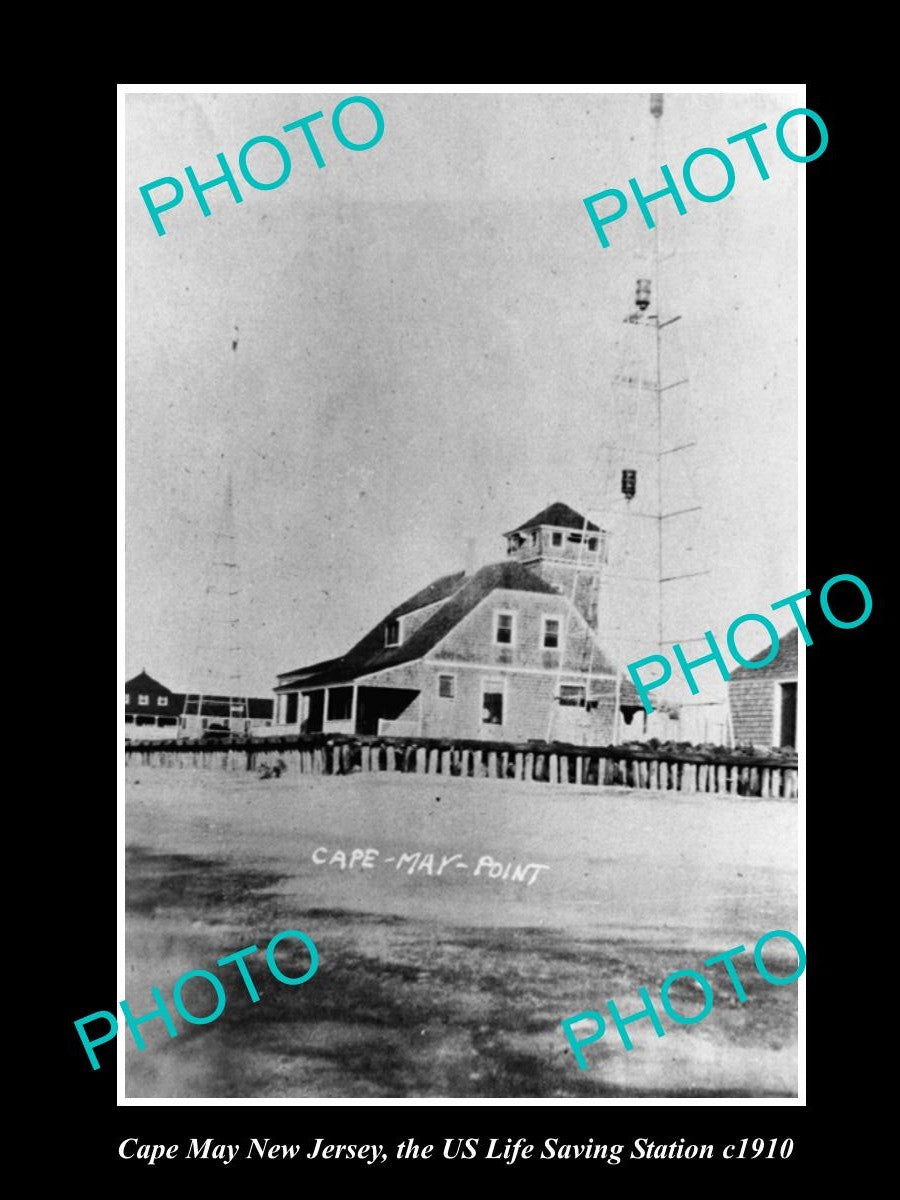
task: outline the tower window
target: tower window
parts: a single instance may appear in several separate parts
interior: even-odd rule
[[[507,612],[498,612],[495,616],[495,643],[503,645],[512,645],[514,638],[514,614]]]
[[[385,646],[395,646],[400,644],[400,623],[399,619],[394,619],[386,622],[385,629]]]

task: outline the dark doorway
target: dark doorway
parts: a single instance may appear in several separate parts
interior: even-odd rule
[[[298,719],[298,709],[299,693],[295,692],[287,695],[285,723],[291,725],[296,724]]]
[[[356,733],[368,735],[378,735],[379,719],[398,720],[418,694],[416,690],[393,688],[359,687],[358,692],[356,718]]]
[[[308,717],[305,726],[304,733],[316,733],[321,732],[323,728],[324,706],[324,689],[308,693],[309,703]]]
[[[781,683],[780,741],[778,745],[796,747],[797,686],[797,682]]]

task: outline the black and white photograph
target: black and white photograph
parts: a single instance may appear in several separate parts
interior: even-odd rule
[[[807,109],[803,85],[757,90],[706,85],[285,90],[129,87],[123,101],[121,316],[123,321],[124,761],[119,802],[124,908],[119,1007],[78,1027],[87,1072],[120,1070],[120,1103],[195,1102],[684,1101],[804,1102],[805,933],[802,922],[806,604],[801,538],[804,173],[828,145],[824,119]],[[845,575],[828,595],[849,629],[862,601]]]

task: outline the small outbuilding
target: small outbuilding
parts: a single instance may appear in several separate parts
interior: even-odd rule
[[[782,638],[777,656],[771,663],[757,668],[743,667],[733,670],[728,687],[730,713],[735,744],[771,747],[797,747],[798,648],[798,630],[794,629]],[[767,658],[768,651],[763,651],[751,662]]]

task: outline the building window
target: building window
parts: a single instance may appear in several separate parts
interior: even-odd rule
[[[125,715],[125,724],[131,724],[135,721],[133,715]]]
[[[438,677],[438,694],[440,698],[455,700],[455,676],[451,674],[440,674]]]
[[[562,532],[552,532],[551,538],[552,546],[556,547],[560,547],[562,544]]]
[[[157,705],[160,707],[167,707],[169,702],[168,696],[162,695],[157,697]]]
[[[494,639],[496,644],[507,645],[512,645],[514,641],[514,614],[507,612],[497,612],[495,615],[495,630]]]
[[[561,685],[559,695],[559,703],[563,706],[577,706],[584,707],[586,702],[586,690],[584,685]]]
[[[385,629],[385,646],[395,646],[400,644],[400,623],[399,619],[394,619],[386,622]]]
[[[588,550],[591,552],[596,552],[598,547],[598,539],[595,537],[590,537],[588,540]]]
[[[129,693],[125,693],[125,704],[128,705],[130,704],[130,695]]]
[[[138,699],[138,704],[141,706],[149,706],[149,694],[139,694]]]
[[[573,532],[568,534],[567,540],[571,543],[578,544],[582,544],[582,534]]]
[[[340,687],[328,689],[328,698],[327,721],[345,721],[350,719],[352,715],[353,697],[353,687]]]
[[[497,680],[484,683],[482,690],[482,723],[492,725],[502,725],[504,720],[504,686],[502,682]]]
[[[544,649],[559,649],[560,643],[560,638],[561,622],[559,618],[543,616],[542,639],[542,644]]]

